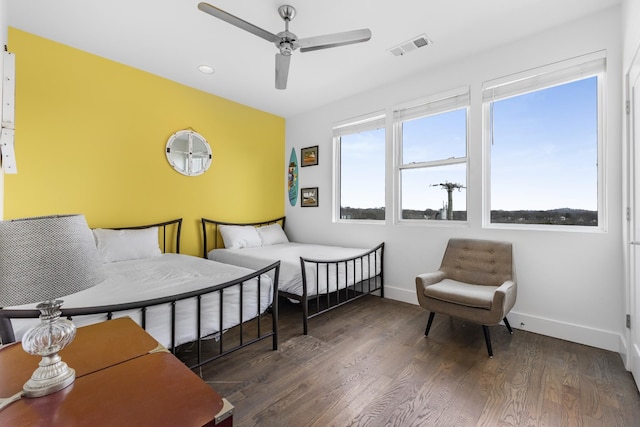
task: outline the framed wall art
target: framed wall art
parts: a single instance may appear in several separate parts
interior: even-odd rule
[[[309,188],[301,188],[301,207],[318,207],[318,187],[311,187]]]
[[[314,146],[301,149],[301,167],[318,165],[318,146]]]

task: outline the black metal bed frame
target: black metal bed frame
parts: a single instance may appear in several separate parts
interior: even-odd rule
[[[141,301],[101,306],[61,309],[61,316],[71,320],[77,316],[104,314],[106,320],[112,320],[114,313],[130,310],[141,310],[141,327],[146,330],[146,312],[151,307],[165,305],[171,305],[171,352],[176,355],[176,305],[180,300],[195,299],[197,303],[196,341],[197,347],[197,356],[195,364],[186,364],[192,369],[259,341],[271,337],[273,350],[277,350],[278,344],[278,306],[277,279],[279,275],[280,262],[275,262],[266,267],[234,280],[202,289],[170,296]],[[219,332],[202,337],[201,320],[202,296],[217,292],[220,306],[219,321],[222,329],[224,314],[224,290],[233,286],[239,286],[239,315],[240,323],[233,328],[238,328],[238,343],[230,346],[225,346],[225,334]],[[260,298],[262,287],[262,275],[272,274],[275,279],[273,285],[272,303],[270,308],[271,316],[271,327],[263,326],[263,315],[261,314],[247,322],[243,321],[243,287],[245,283],[253,279],[257,280],[258,306],[260,308]],[[15,341],[15,336],[11,322],[13,318],[37,318],[40,314],[39,310],[33,309],[0,309],[0,341],[5,344]],[[182,219],[141,226],[116,228],[120,229],[140,229],[154,227],[162,227],[162,250],[165,254],[171,239],[171,232],[175,235],[174,247],[175,253],[179,253],[179,244]],[[212,356],[203,359],[202,340],[214,336],[217,341],[217,352]],[[255,321],[255,327],[245,329],[245,323]],[[176,228],[171,231],[170,227]]]
[[[300,257],[300,264],[302,275],[303,294],[299,295],[281,290],[277,291],[279,295],[299,302],[302,308],[303,334],[308,335],[308,320],[321,314],[364,296],[379,291],[380,298],[384,298],[384,241],[374,248],[360,255],[350,258],[331,260],[318,260]],[[202,218],[203,244],[203,257],[207,259],[209,250],[225,247],[218,228],[219,225],[263,226],[278,223],[284,228],[285,216],[275,219],[261,222],[231,223]],[[351,268],[353,285],[347,286],[348,278],[345,272],[345,284],[340,284],[336,273],[334,288],[327,282],[323,293],[319,293],[320,285],[319,280],[321,268],[325,270],[325,278],[329,281],[329,271],[333,268],[336,272],[342,266],[346,273]],[[309,291],[307,272],[310,264],[314,266],[316,290],[315,294]],[[375,272],[380,272],[372,277],[365,273],[365,264],[370,272],[372,265]],[[366,278],[356,282],[358,268],[361,276]],[[207,239],[208,233],[213,233],[213,239]],[[337,289],[329,292],[330,288]]]

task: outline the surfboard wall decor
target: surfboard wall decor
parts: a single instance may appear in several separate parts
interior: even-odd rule
[[[288,185],[289,199],[291,206],[295,206],[297,202],[298,194],[298,163],[295,148],[292,148],[289,162],[288,171]]]

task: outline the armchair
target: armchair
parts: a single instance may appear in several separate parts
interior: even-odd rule
[[[415,278],[418,303],[430,313],[425,333],[427,337],[436,313],[444,314],[482,325],[489,357],[493,357],[489,330],[488,326],[497,325],[502,319],[512,335],[513,331],[506,317],[516,301],[517,290],[515,269],[513,261],[511,243],[485,240],[465,239],[450,239],[444,254],[441,265],[438,271],[419,275]]]

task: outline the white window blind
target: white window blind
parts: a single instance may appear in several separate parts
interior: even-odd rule
[[[539,69],[528,76],[512,76],[511,80],[505,81],[508,78],[503,78],[483,83],[483,102],[489,102],[527,93],[540,89],[554,86],[572,81],[578,80],[604,72],[606,67],[606,57],[599,57],[604,54],[597,54],[589,55],[588,58],[582,58],[587,62],[581,62],[577,64],[571,65],[575,60],[560,64],[554,68],[563,67],[558,69],[552,70],[545,68]],[[592,59],[595,55],[596,59]]]
[[[470,101],[469,92],[468,88],[462,88],[452,93],[450,93],[441,98],[438,98],[415,105],[396,109],[394,112],[394,121],[404,121],[457,109],[468,106]]]
[[[385,127],[385,118],[384,114],[377,114],[372,116],[356,119],[347,123],[334,126],[333,131],[333,136],[336,137],[368,131],[383,128]]]

